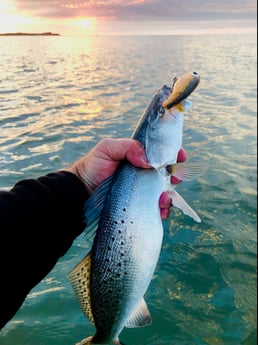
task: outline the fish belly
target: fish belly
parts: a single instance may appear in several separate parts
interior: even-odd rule
[[[154,272],[159,257],[162,241],[163,231],[158,202],[163,188],[164,180],[155,170],[141,170],[126,164],[113,184],[99,224],[92,251],[92,264],[91,287],[92,308],[95,325],[97,330],[96,337],[102,341],[111,341],[117,338],[146,292]]]

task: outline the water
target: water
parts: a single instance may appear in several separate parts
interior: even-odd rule
[[[201,84],[190,98],[194,107],[185,115],[184,146],[190,158],[209,162],[209,170],[197,181],[179,184],[178,191],[192,206],[202,218],[202,224],[197,224],[174,208],[171,218],[164,223],[165,236],[159,263],[146,297],[153,320],[153,325],[140,329],[125,329],[120,339],[129,345],[256,345],[256,312],[257,308],[256,281],[256,212],[257,208],[256,195],[257,122],[256,105],[256,35],[229,36],[110,37],[79,38],[67,37],[4,37],[0,38],[0,189],[7,189],[20,179],[39,176],[66,166],[86,152],[104,137],[126,137],[130,136],[142,112],[156,90],[165,83],[170,83],[173,77],[194,70],[201,74]],[[42,282],[34,288],[15,317],[0,333],[0,345],[72,345],[86,336],[93,334],[94,329],[82,314],[66,275],[90,248],[83,238],[78,238],[70,250]]]

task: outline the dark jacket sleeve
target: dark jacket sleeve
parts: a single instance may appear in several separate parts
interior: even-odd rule
[[[67,172],[56,172],[37,179],[24,180],[17,183],[10,192],[4,191],[0,192],[0,304],[0,329],[13,317],[23,302],[30,290],[48,274],[54,266],[59,258],[65,254],[72,244],[74,239],[85,229],[83,213],[83,207],[88,195],[82,182],[74,174]]]

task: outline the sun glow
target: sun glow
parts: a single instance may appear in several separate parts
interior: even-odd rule
[[[2,32],[6,32],[13,28],[18,19],[13,13],[13,7],[11,2],[6,0],[5,1],[1,1],[0,6],[0,33]]]
[[[24,30],[23,29],[28,27],[36,21],[32,18],[25,15],[20,15],[22,14],[18,13],[13,1],[11,0],[1,0],[0,5],[0,33],[12,32],[16,32]]]
[[[16,15],[13,13],[6,13],[4,14],[0,13],[0,33],[7,32],[13,32],[20,31],[20,28],[28,25],[32,22],[30,18],[19,16],[21,15]]]
[[[94,32],[95,30],[96,19],[94,18],[81,17],[74,21],[74,25],[78,27],[78,28],[82,34],[90,34]]]

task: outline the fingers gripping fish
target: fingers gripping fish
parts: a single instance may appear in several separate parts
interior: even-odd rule
[[[126,161],[121,164],[115,174],[98,187],[85,205],[85,215],[87,224],[86,235],[94,234],[94,240],[90,253],[70,272],[69,277],[82,310],[91,322],[95,325],[96,333],[77,344],[122,344],[118,337],[125,327],[140,327],[151,324],[151,316],[144,299],[145,294],[152,278],[160,253],[163,235],[163,229],[159,207],[159,197],[163,191],[169,191],[173,199],[173,205],[179,208],[199,222],[200,218],[175,190],[175,186],[171,186],[170,180],[171,174],[183,180],[191,180],[203,173],[206,168],[203,164],[176,163],[178,152],[182,145],[184,112],[191,106],[190,102],[186,99],[198,85],[200,80],[198,73],[187,73],[174,81],[171,87],[165,85],[157,92],[147,107],[133,133],[132,138],[139,140],[145,149],[147,157],[153,169],[144,169],[136,168]]]

